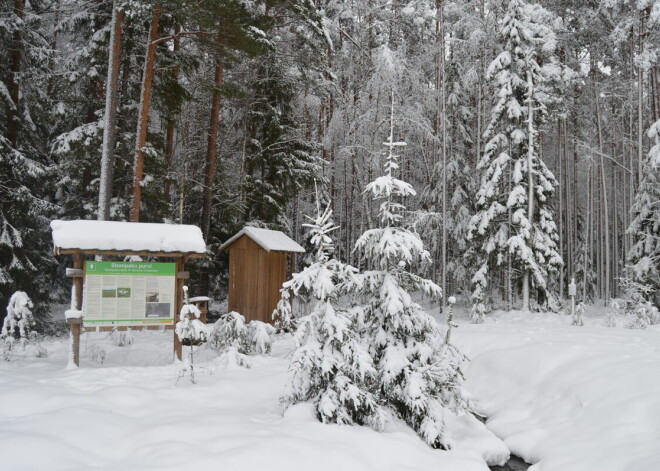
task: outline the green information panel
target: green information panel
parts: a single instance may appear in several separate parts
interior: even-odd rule
[[[91,326],[142,326],[171,324],[174,318],[175,300],[175,286],[176,264],[172,263],[128,262],[109,262],[87,261],[85,267],[84,324]]]

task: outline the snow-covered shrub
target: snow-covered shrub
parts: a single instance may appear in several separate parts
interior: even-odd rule
[[[632,307],[627,311],[628,317],[626,327],[630,329],[645,329],[649,326],[660,322],[660,315],[657,308],[649,301],[642,300],[630,306]]]
[[[34,306],[28,295],[22,291],[16,291],[10,298],[9,302],[6,309],[6,314],[0,334],[0,342],[2,343],[3,357],[7,361],[11,359],[15,351],[17,340],[23,352],[31,339],[37,355],[42,355],[45,349],[37,344],[38,337],[32,335],[31,329],[35,324],[34,318],[31,310]]]
[[[285,406],[309,401],[314,404],[318,419],[325,423],[381,425],[383,412],[378,404],[376,395],[371,391],[376,374],[371,357],[365,348],[361,345],[358,328],[354,315],[339,307],[337,300],[344,290],[343,284],[355,274],[355,269],[333,258],[334,248],[330,233],[337,228],[332,221],[332,211],[329,205],[322,214],[319,209],[316,219],[310,219],[312,224],[305,224],[309,229],[311,243],[314,249],[312,264],[299,273],[295,273],[288,285],[295,296],[303,289],[310,293],[315,302],[311,314],[300,319],[295,335],[298,346],[291,360],[289,380],[282,401]]]
[[[620,279],[624,292],[624,311],[626,318],[626,327],[632,329],[645,329],[649,326],[660,322],[660,316],[657,309],[648,298],[652,289],[646,284],[637,280],[634,275]]]
[[[618,324],[618,319],[622,318],[624,314],[625,304],[625,299],[619,298],[613,298],[610,303],[609,309],[603,322],[603,325],[607,327],[616,327]]]
[[[88,357],[93,361],[100,364],[104,363],[106,356],[106,351],[101,347],[93,343],[87,350]]]
[[[399,168],[394,149],[406,143],[393,142],[393,116],[390,125],[390,135],[386,144],[389,150],[385,163],[385,174],[367,185],[366,192],[380,202],[380,227],[366,231],[356,241],[355,250],[365,256],[366,265],[374,268],[356,275],[354,281],[347,282],[353,292],[360,297],[365,324],[363,344],[367,345],[376,371],[372,391],[378,395],[378,402],[386,406],[408,424],[433,448],[447,448],[451,446],[445,432],[444,412],[451,412],[459,415],[470,410],[469,396],[462,386],[463,376],[460,365],[464,358],[456,348],[446,343],[441,330],[435,320],[412,299],[411,292],[423,292],[435,300],[442,295],[438,285],[411,272],[410,267],[416,264],[430,261],[430,255],[417,234],[401,227],[405,207],[400,203],[401,199],[416,195],[411,185],[394,177],[394,172]]]
[[[575,312],[572,317],[572,325],[575,326],[582,326],[584,325],[583,321],[583,317],[585,310],[585,306],[584,302],[579,302],[575,308]]]
[[[250,338],[248,329],[245,323],[245,319],[241,314],[232,311],[221,316],[213,325],[207,342],[208,346],[218,351],[222,351],[231,348],[235,348],[240,354],[248,354],[250,351]]]
[[[271,325],[257,320],[253,320],[248,325],[248,332],[251,350],[255,353],[261,355],[269,355],[271,351],[273,339],[276,329]]]
[[[116,327],[114,327],[107,337],[118,347],[124,347],[130,345],[134,342],[134,338],[129,328],[125,331],[121,331]]]

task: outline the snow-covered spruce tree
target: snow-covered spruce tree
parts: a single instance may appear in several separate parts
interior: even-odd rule
[[[355,269],[334,258],[334,245],[329,233],[337,229],[332,220],[332,210],[329,204],[323,213],[318,209],[317,217],[304,226],[308,228],[314,250],[314,261],[301,272],[293,275],[290,290],[294,296],[302,289],[309,291],[316,302],[310,315],[301,319],[295,335],[298,346],[291,361],[289,382],[282,402],[287,407],[296,403],[313,401],[318,419],[325,423],[354,424],[367,424],[377,427],[382,423],[382,415],[376,399],[370,390],[376,373],[369,353],[361,346],[356,321],[347,311],[338,305],[338,298],[342,294],[344,282],[355,274]]]
[[[38,328],[44,329],[49,316],[49,302],[54,295],[49,276],[54,260],[50,252],[49,221],[56,208],[49,201],[47,190],[52,177],[46,156],[46,143],[53,121],[47,87],[50,74],[49,67],[54,54],[49,44],[48,29],[40,12],[45,8],[44,1],[4,1],[0,7],[0,102],[0,319],[4,317],[12,293],[21,289],[38,302],[33,311]]]
[[[379,220],[380,227],[365,231],[356,242],[355,249],[365,255],[366,261],[373,269],[356,275],[354,281],[348,281],[348,286],[362,298],[362,304],[359,308],[364,324],[364,342],[368,347],[377,372],[375,391],[381,404],[389,408],[415,430],[433,448],[447,448],[451,446],[445,434],[444,418],[445,410],[459,414],[469,409],[469,400],[461,385],[462,375],[459,364],[463,358],[457,350],[447,348],[440,328],[433,318],[414,302],[410,293],[421,291],[436,299],[441,296],[441,289],[436,284],[408,271],[413,263],[428,261],[430,257],[418,235],[402,227],[404,206],[399,202],[401,198],[416,195],[413,186],[393,176],[399,167],[394,150],[406,144],[394,141],[394,111],[392,102],[390,114],[390,134],[385,145],[388,150],[385,161],[385,174],[367,185],[365,192],[380,202]]]
[[[484,134],[486,142],[483,155],[476,168],[482,172],[481,187],[477,193],[476,212],[470,222],[468,238],[473,239],[483,263],[478,273],[503,264],[509,256],[512,269],[522,273],[522,309],[530,310],[530,289],[534,288],[547,296],[548,275],[556,271],[562,264],[562,259],[557,250],[558,235],[550,200],[557,183],[554,176],[540,158],[538,133],[546,113],[545,103],[548,99],[546,83],[551,79],[553,71],[555,35],[547,22],[549,13],[538,5],[527,5],[523,0],[509,0],[500,23],[503,50],[489,66],[486,77],[498,88],[497,101],[492,109],[490,122]],[[473,280],[475,287],[474,302],[478,305],[483,299],[483,282],[478,275]]]
[[[652,146],[644,163],[643,175],[631,209],[632,220],[627,230],[633,239],[633,244],[627,256],[628,260],[628,276],[636,283],[628,283],[638,285],[638,290],[644,299],[660,302],[660,258],[660,119],[649,128],[648,135],[652,142]]]

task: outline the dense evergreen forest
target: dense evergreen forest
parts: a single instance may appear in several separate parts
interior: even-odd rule
[[[578,300],[591,303],[626,297],[659,301],[660,281],[660,0],[543,0],[534,4],[519,0],[194,0],[0,0],[0,306],[3,310],[15,289],[28,292],[42,321],[51,302],[67,300],[65,261],[52,257],[49,222],[53,219],[93,219],[198,224],[210,249],[208,259],[192,269],[198,290],[219,298],[225,288],[226,259],[217,247],[246,224],[283,230],[303,244],[303,215],[316,212],[316,194],[334,210],[336,257],[358,268],[368,268],[369,258],[355,241],[367,230],[379,226],[379,203],[363,191],[382,171],[384,142],[400,141],[397,175],[416,189],[401,196],[407,210],[395,222],[420,235],[435,262],[414,267],[472,310],[476,321],[494,307],[560,310],[570,280],[575,277]]]

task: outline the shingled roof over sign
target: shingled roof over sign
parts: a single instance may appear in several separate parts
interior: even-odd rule
[[[234,241],[238,240],[241,236],[245,235],[256,243],[265,250],[269,252],[274,251],[301,253],[305,253],[305,249],[288,236],[282,232],[278,231],[248,226],[246,226],[239,232],[232,237],[223,244],[219,249],[223,250],[230,246]]]

